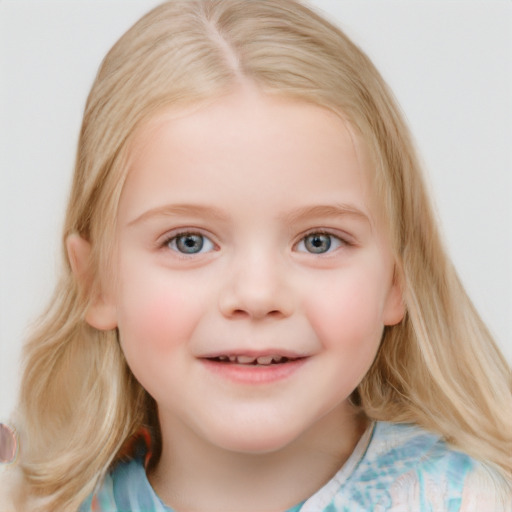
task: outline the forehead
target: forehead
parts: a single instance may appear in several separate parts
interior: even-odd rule
[[[314,104],[279,96],[265,95],[253,90],[243,90],[208,103],[179,108],[169,108],[158,113],[138,129],[131,141],[128,174],[122,197],[122,207],[140,208],[136,203],[155,203],[164,201],[166,196],[178,201],[172,194],[187,193],[193,200],[211,196],[220,190],[224,193],[231,191],[234,199],[245,200],[244,193],[254,202],[261,191],[262,200],[269,202],[272,190],[282,194],[282,188],[288,186],[291,194],[295,191],[313,197],[313,192],[322,192],[324,200],[335,201],[340,189],[357,191],[365,202],[369,201],[371,180],[369,176],[372,167],[361,139],[349,123],[340,115]],[[247,189],[249,178],[251,187]]]

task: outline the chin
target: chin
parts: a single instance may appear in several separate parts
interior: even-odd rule
[[[253,455],[266,454],[277,452],[283,449],[295,440],[296,440],[299,434],[288,431],[283,431],[277,428],[263,429],[259,429],[255,431],[254,427],[249,429],[244,429],[241,427],[235,432],[225,433],[224,435],[216,436],[216,439],[210,438],[210,442],[225,450],[242,454],[249,454]]]

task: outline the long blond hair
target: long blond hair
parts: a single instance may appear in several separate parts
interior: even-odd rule
[[[436,432],[460,449],[495,466],[506,476],[512,475],[512,372],[473,307],[443,249],[407,127],[388,88],[369,59],[342,32],[296,0],[178,0],[165,3],[144,16],[114,46],[103,61],[86,104],[63,238],[76,233],[92,242],[92,273],[97,275],[110,270],[117,206],[124,182],[129,144],[136,128],[164,107],[212,100],[235,89],[245,79],[266,93],[298,98],[330,109],[347,119],[363,141],[374,162],[373,183],[386,217],[397,266],[402,280],[407,314],[400,324],[386,328],[375,363],[357,388],[354,399],[370,418],[399,422],[413,422]],[[123,444],[143,425],[149,426],[157,439],[159,431],[155,403],[135,379],[123,358],[116,331],[98,331],[87,325],[84,318],[92,292],[86,293],[75,279],[65,252],[62,277],[49,307],[26,346],[18,420],[22,441],[21,465],[26,493],[45,497],[44,510],[75,510],[118,458]]]

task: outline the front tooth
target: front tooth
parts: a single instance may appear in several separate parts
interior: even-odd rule
[[[267,356],[261,356],[257,358],[258,365],[259,364],[263,365],[267,365],[271,364],[273,357],[274,356],[271,355]]]
[[[229,361],[232,362],[236,362],[237,358],[236,356],[229,356]]]
[[[255,357],[247,356],[237,356],[236,359],[238,363],[243,364],[248,364],[253,363],[256,359]]]
[[[280,363],[283,359],[283,357],[278,355],[274,355],[272,359],[273,359],[274,363]]]

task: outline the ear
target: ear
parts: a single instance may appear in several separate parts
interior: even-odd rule
[[[406,310],[403,297],[403,280],[402,273],[395,267],[393,278],[393,280],[389,289],[383,312],[383,323],[388,326],[395,325],[401,322],[405,315]]]
[[[91,296],[88,308],[86,312],[85,319],[89,325],[99,330],[110,330],[117,327],[116,309],[112,299],[103,293],[101,286],[97,286],[96,280],[99,278],[93,274],[91,262],[91,245],[88,241],[76,234],[72,234],[66,240],[66,248],[72,271],[79,285],[83,290],[85,294]]]

